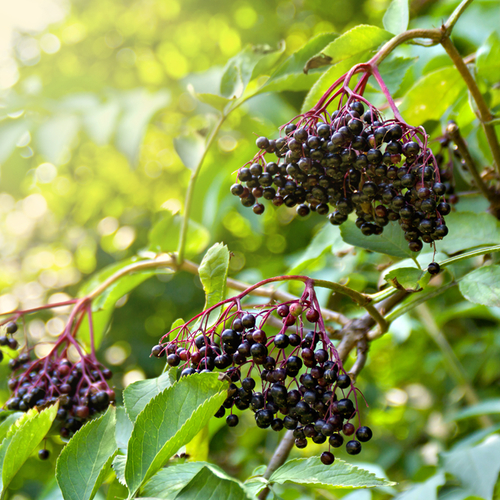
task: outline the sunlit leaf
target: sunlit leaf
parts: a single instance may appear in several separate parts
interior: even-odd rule
[[[163,465],[175,452],[178,448],[191,440],[208,422],[226,398],[227,383],[219,381],[216,373],[193,374],[183,378],[152,399],[138,416],[128,445],[125,478],[130,494],[135,494],[144,483],[161,469]]]
[[[494,31],[479,48],[476,53],[476,64],[478,76],[479,76],[492,85],[497,84],[500,80],[500,37],[499,33]]]
[[[174,146],[177,153],[185,166],[191,170],[195,170],[199,163],[205,151],[205,142],[203,138],[194,132],[191,134],[174,138]]]
[[[66,114],[68,115],[55,115],[39,126],[35,133],[35,144],[37,149],[48,161],[57,165],[63,161],[65,157],[69,156],[75,138],[80,128],[80,119],[75,115]]]
[[[443,472],[439,472],[422,483],[419,483],[413,486],[406,491],[393,498],[396,500],[419,500],[423,499],[430,500],[438,500],[438,487],[442,485],[447,481]]]
[[[385,275],[385,280],[397,289],[404,289],[408,291],[416,291],[421,289],[429,281],[430,275],[426,270],[422,270],[415,268],[409,268],[399,268],[392,271]]]
[[[218,303],[224,298],[230,258],[229,251],[226,245],[221,243],[217,243],[206,252],[200,265],[198,271],[205,293],[206,298],[204,310]]]
[[[454,420],[460,420],[479,416],[489,414],[500,414],[500,399],[489,399],[463,409],[453,414],[451,418]]]

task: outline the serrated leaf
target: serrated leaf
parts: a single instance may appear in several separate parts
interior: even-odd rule
[[[112,464],[112,467],[118,480],[122,485],[127,486],[125,479],[125,469],[126,465],[127,457],[126,455],[119,454],[114,457]]]
[[[312,84],[319,78],[320,74],[311,68],[308,72],[305,69],[307,63],[312,57],[316,55],[330,43],[339,36],[334,33],[321,33],[310,40],[302,47],[283,62],[271,76],[259,92],[280,91],[301,91],[310,89]]]
[[[125,411],[132,422],[136,421],[137,417],[151,400],[153,398],[175,383],[177,370],[175,368],[171,368],[156,378],[138,381],[127,386],[123,393]]]
[[[176,500],[218,500],[222,499],[227,500],[249,500],[249,498],[241,485],[235,480],[222,478],[212,472],[210,468],[204,466],[196,475],[177,495]]]
[[[478,75],[491,85],[497,84],[500,80],[500,35],[494,31],[479,48],[476,54],[476,66]]]
[[[61,453],[56,464],[56,478],[65,500],[92,500],[96,494],[98,489],[104,480],[117,450],[117,446],[115,437],[116,409],[111,405],[106,412],[98,418],[90,421],[79,430],[68,443]]]
[[[198,270],[199,276],[202,283],[206,298],[204,310],[212,306],[223,300],[225,294],[227,275],[228,275],[230,255],[227,246],[221,243],[215,243],[206,253],[203,258]]]
[[[343,34],[330,43],[322,52],[325,55],[331,57],[331,64],[335,64],[339,62],[364,55],[365,53],[376,49],[383,43],[392,38],[392,34],[375,26],[367,25],[359,25]]]
[[[384,229],[383,233],[379,235],[364,236],[361,232],[351,220],[347,220],[340,228],[342,237],[345,242],[357,247],[364,248],[375,252],[402,258],[410,257],[414,257],[419,254],[411,251],[408,247],[408,243],[404,237],[404,233],[396,222],[390,222]]]
[[[160,218],[153,226],[149,233],[148,238],[150,244],[149,249],[154,252],[174,252],[178,248],[182,218],[179,214],[175,215],[168,211],[161,212]],[[188,224],[188,228],[187,241],[185,251],[187,257],[191,257],[198,254],[204,250],[210,241],[210,234],[206,228],[194,221],[190,220]]]
[[[465,250],[470,250],[471,248],[493,244],[500,244],[500,222],[493,215],[486,213],[462,212],[453,212],[446,217],[446,223],[449,229],[449,234],[441,241],[436,242],[437,250],[452,254]]]
[[[197,133],[194,132],[190,135],[182,136],[174,138],[174,147],[183,164],[190,170],[194,170],[196,169],[204,154],[205,150],[205,140]]]
[[[127,446],[133,428],[133,424],[128,416],[126,411],[124,407],[116,407],[116,420],[115,437],[118,449],[126,450]]]
[[[313,457],[306,459],[294,459],[287,462],[273,473],[268,481],[275,483],[283,484],[289,482],[312,485],[316,487],[355,488],[361,488],[381,486],[390,486],[396,484],[385,479],[377,478],[374,474],[338,459],[331,465],[327,466],[322,463],[319,457]]]
[[[403,289],[410,292],[420,290],[427,284],[430,276],[428,272],[415,268],[403,267],[405,268],[399,268],[392,271],[385,275],[385,280],[394,287],[399,289]]]
[[[1,496],[17,472],[39,445],[45,437],[53,422],[57,413],[58,405],[56,404],[38,413],[38,410],[33,409],[27,419],[20,418],[17,422],[24,422],[18,426],[14,424],[9,431],[6,437],[0,446],[0,496]]]
[[[415,64],[417,58],[402,57],[397,56],[391,57],[384,60],[379,67],[380,73],[384,82],[392,95],[396,94],[399,90],[405,76],[410,67]]]
[[[475,417],[488,414],[500,414],[500,399],[491,399],[485,400],[479,403],[454,413],[451,417],[452,420],[460,420],[468,418]]]
[[[455,104],[457,99],[466,89],[466,85],[457,69],[453,66],[449,66],[427,74],[418,80],[409,90],[404,97],[399,109],[404,118],[408,123],[415,124],[421,124],[428,120],[440,120],[449,108]]]
[[[443,472],[439,472],[424,482],[415,485],[406,491],[394,497],[394,500],[420,500],[425,498],[427,500],[438,500],[438,493],[437,488],[447,482]]]
[[[464,297],[471,302],[492,307],[500,307],[500,265],[492,265],[479,268],[469,273],[460,281],[459,286],[460,291]]]
[[[408,30],[409,18],[409,0],[392,0],[383,18],[383,25],[386,30],[396,35]]]
[[[14,412],[10,414],[0,423],[0,444],[7,435],[10,429],[14,424],[23,414],[22,412]]]
[[[212,464],[204,462],[191,462],[169,467],[158,472],[145,486],[143,492],[144,496],[166,500],[174,500],[190,492],[194,495],[200,484],[200,478],[196,476],[205,469],[210,473],[202,475],[207,479],[206,498],[210,498],[210,484],[220,483],[221,489],[217,498],[226,499],[227,493],[225,489],[232,486],[237,491],[243,491],[243,496],[234,498],[248,498],[245,493],[243,485],[235,479],[229,476],[220,468]],[[209,479],[211,474],[213,478]]]
[[[461,481],[462,485],[469,490],[469,494],[479,496],[487,500],[492,500],[494,489],[500,470],[500,436],[494,435],[481,444],[467,449],[462,449],[442,454],[444,469]]]
[[[138,416],[128,445],[125,477],[130,495],[134,495],[148,479],[152,477],[177,450],[192,439],[208,422],[226,398],[227,383],[219,381],[217,373],[207,373],[203,374],[194,374],[183,378],[152,399]]]

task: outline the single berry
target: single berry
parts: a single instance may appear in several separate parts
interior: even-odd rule
[[[5,325],[5,329],[8,334],[14,334],[16,331],[17,333],[18,328],[17,324],[14,322],[9,322]]]
[[[346,450],[348,454],[352,455],[356,455],[360,453],[362,448],[360,442],[359,442],[355,440],[350,440],[346,445]]]
[[[335,458],[333,454],[330,452],[323,452],[321,455],[321,459],[322,463],[326,465],[330,465],[334,462]]]
[[[231,414],[226,418],[226,422],[229,427],[234,427],[239,424],[239,419],[237,415]]]
[[[440,268],[439,264],[435,262],[431,262],[428,267],[428,270],[429,274],[434,275],[438,274],[440,272]]]
[[[39,459],[42,460],[46,460],[49,458],[50,454],[48,450],[46,449],[41,449],[43,450],[39,450],[38,455]]]
[[[366,426],[361,426],[356,432],[356,436],[360,442],[366,442],[368,441],[372,438],[373,434],[371,429],[370,428]]]

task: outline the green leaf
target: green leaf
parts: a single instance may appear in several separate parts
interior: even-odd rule
[[[414,268],[403,267],[405,268],[399,268],[392,271],[385,275],[385,280],[396,288],[405,290],[410,292],[420,290],[429,282],[430,275],[427,271]]]
[[[364,248],[375,252],[402,258],[410,257],[414,257],[419,254],[411,251],[408,247],[408,243],[404,237],[404,233],[396,222],[390,222],[384,229],[383,233],[379,235],[364,236],[361,232],[351,220],[347,220],[340,228],[342,237],[345,242],[357,247]]]
[[[238,54],[229,60],[224,69],[221,81],[220,91],[222,96],[229,98],[239,97],[242,95],[250,81],[264,72],[275,63],[285,49],[283,44],[276,51],[267,46],[252,46],[248,45]]]
[[[127,386],[123,393],[124,405],[126,412],[131,421],[135,422],[138,416],[150,401],[153,398],[175,383],[177,370],[171,368],[156,378],[138,381]]]
[[[13,412],[8,415],[0,424],[0,444],[7,435],[10,429],[14,423],[24,414],[21,412]]]
[[[48,161],[55,164],[59,164],[68,156],[74,140],[80,128],[80,121],[78,117],[74,115],[67,114],[63,115],[55,115],[50,118],[38,128],[35,134],[35,143],[38,150]]]
[[[500,399],[491,399],[485,400],[479,403],[454,413],[451,417],[452,420],[460,420],[468,418],[475,417],[488,414],[500,414]]]
[[[238,482],[220,477],[212,472],[211,468],[205,467],[198,472],[198,473],[179,493],[175,499],[180,500],[250,500],[243,488]]]
[[[453,212],[446,217],[446,223],[449,229],[449,233],[443,240],[436,243],[438,250],[450,254],[454,254],[464,250],[469,250],[474,247],[495,244],[500,244],[500,222],[493,215],[486,213],[460,212]]]
[[[333,64],[353,58],[363,56],[366,52],[375,50],[383,43],[392,38],[391,33],[375,26],[367,25],[359,25],[343,34],[330,43],[321,53],[331,58],[331,64]]]
[[[302,104],[301,113],[305,113],[313,107],[331,86],[333,81],[335,81],[350,70],[352,66],[368,58],[368,52],[364,52],[363,54],[344,60],[333,65],[325,72],[321,76],[311,88]]]
[[[410,67],[414,65],[417,59],[418,58],[414,58],[394,56],[385,59],[379,67],[380,73],[391,94],[396,94],[399,90],[405,76]]]
[[[205,93],[198,93],[194,92],[193,94],[201,103],[207,104],[220,111],[223,111],[226,106],[233,101],[232,100],[215,94]]]
[[[116,422],[115,437],[118,449],[126,450],[129,439],[132,432],[133,426],[132,422],[128,416],[125,407],[116,407]]]
[[[87,423],[77,432],[62,451],[57,461],[56,468],[56,478],[65,500],[92,500],[96,494],[98,489],[104,480],[117,450],[115,435],[116,414],[114,406],[110,406],[104,415]]]
[[[500,80],[500,35],[494,31],[479,48],[476,54],[476,66],[478,75],[491,85],[497,84]]]
[[[383,18],[383,25],[386,30],[396,35],[408,30],[409,18],[409,0],[392,0]]]
[[[286,273],[291,275],[298,274],[304,269],[323,255],[329,252],[334,243],[341,239],[340,229],[328,223],[323,226],[314,236],[305,250],[293,263],[292,267]]]
[[[500,470],[500,436],[494,434],[481,444],[471,448],[448,452],[442,454],[444,469],[461,481],[462,485],[469,490],[470,494],[476,495],[488,500],[492,499],[495,486]]]
[[[195,171],[205,152],[205,140],[197,133],[194,132],[190,135],[182,136],[174,138],[174,147],[182,162],[188,169]]]
[[[205,426],[226,398],[227,384],[218,380],[218,375],[214,373],[204,373],[184,377],[151,400],[137,418],[128,446],[125,476],[130,495],[134,495],[145,482],[154,475],[173,454],[182,446],[188,442]]]
[[[199,276],[202,283],[206,298],[204,310],[223,300],[225,293],[227,276],[228,274],[230,255],[227,246],[221,243],[216,243],[205,254],[198,270]]]
[[[149,233],[150,250],[154,252],[173,252],[177,250],[179,241],[180,229],[182,221],[182,217],[176,213],[175,215],[168,211],[161,212],[160,218],[153,226]],[[210,241],[210,234],[207,229],[198,223],[190,220],[188,224],[188,230],[186,247],[185,252],[187,257],[195,256],[204,250]]]
[[[200,498],[207,499],[249,499],[242,483],[229,476],[221,469],[215,465],[204,462],[191,462],[169,467],[158,472],[144,487],[143,496],[165,500]],[[205,491],[205,496],[196,496],[201,494]]]
[[[339,36],[334,33],[321,33],[311,39],[303,46],[282,63],[263,86],[260,92],[267,92],[271,91],[276,92],[287,90],[288,91],[298,91],[309,90],[311,86],[320,76],[319,70],[312,68],[307,71],[307,74],[304,73],[307,62],[314,56],[321,52],[326,46]]]
[[[438,500],[438,493],[437,488],[445,484],[446,480],[445,476],[443,472],[439,472],[424,482],[415,485],[406,491],[393,498],[396,500],[419,500],[423,499],[430,500]]]
[[[316,487],[339,488],[361,488],[381,486],[390,486],[396,484],[385,479],[377,478],[374,474],[338,459],[331,465],[327,466],[322,463],[319,457],[312,457],[307,459],[296,459],[290,460],[272,474],[269,480],[272,483],[277,483],[282,484],[289,482],[300,484],[312,485]]]
[[[449,108],[456,103],[456,101],[461,94],[466,91],[466,85],[458,71],[454,66],[449,66],[427,74],[418,80],[408,91],[399,107],[399,109],[406,121],[411,124],[419,125],[428,120],[440,120]]]
[[[117,454],[114,458],[112,463],[112,467],[118,480],[122,485],[127,486],[125,479],[125,471],[127,456],[123,454]]]
[[[500,307],[500,265],[492,265],[479,268],[469,273],[460,281],[459,286],[460,291],[464,297],[471,302],[478,304],[494,307]]]
[[[48,432],[57,413],[58,405],[56,404],[46,409],[39,413],[37,409],[32,410],[19,419],[11,428],[0,446],[0,469],[1,473],[0,482],[0,497],[17,472],[30,456],[37,448]]]
[[[27,125],[25,121],[15,121],[13,122],[2,123],[0,130],[0,163],[4,163],[10,156],[15,149],[18,141],[28,130]]]
[[[121,96],[122,106],[124,110],[117,127],[115,140],[117,148],[126,155],[129,161],[133,166],[138,163],[140,148],[148,126],[153,116],[161,109],[165,108],[170,101],[170,93],[164,89],[160,90],[155,93],[151,93],[144,89],[140,88],[126,92]]]
[[[190,461],[195,462],[199,462],[208,460],[210,437],[210,431],[208,423],[190,442],[185,445],[185,452],[189,457]]]

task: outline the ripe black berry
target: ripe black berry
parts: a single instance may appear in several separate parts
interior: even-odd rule
[[[365,442],[369,441],[372,437],[373,436],[372,432],[370,428],[366,426],[361,426],[356,432],[356,436],[360,442]]]
[[[346,450],[348,454],[352,455],[356,455],[360,453],[362,447],[361,446],[360,442],[359,442],[355,440],[350,440],[346,445]]]
[[[237,415],[231,414],[226,418],[226,422],[229,427],[234,427],[239,424],[239,419]]]
[[[429,264],[428,269],[429,274],[434,275],[438,274],[440,271],[440,267],[438,263],[434,262],[433,262]]]
[[[50,454],[49,450],[45,449],[40,449],[38,453],[38,456],[40,460],[46,460],[49,458]]]
[[[330,452],[323,452],[321,455],[321,459],[322,463],[326,465],[330,465],[334,462],[335,458],[333,454]]]
[[[14,334],[16,331],[17,333],[18,328],[17,324],[14,322],[9,322],[5,325],[5,329],[8,334]]]

